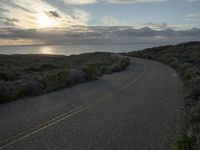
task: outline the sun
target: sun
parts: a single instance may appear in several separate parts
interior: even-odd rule
[[[40,14],[39,16],[38,14],[37,21],[38,27],[43,28],[51,27],[55,25],[55,21],[50,18],[46,15],[44,14]]]

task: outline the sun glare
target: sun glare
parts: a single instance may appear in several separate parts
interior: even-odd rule
[[[50,18],[44,14],[40,14],[39,16],[38,14],[38,18],[37,21],[38,25],[40,28],[44,28],[51,27],[55,25],[55,22]]]
[[[51,48],[53,47],[47,46],[43,46],[39,49],[39,53],[44,54],[55,54],[54,49]]]

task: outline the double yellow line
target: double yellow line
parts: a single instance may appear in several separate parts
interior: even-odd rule
[[[1,150],[24,139],[30,137],[30,136],[35,134],[41,131],[58,123],[86,109],[91,107],[96,104],[99,103],[112,96],[127,88],[137,81],[146,73],[147,69],[147,67],[145,63],[141,63],[144,65],[144,69],[142,73],[135,79],[127,84],[119,88],[112,91],[108,94],[106,94],[102,96],[96,98],[87,103],[80,106],[76,108],[71,111],[58,116],[50,120],[46,121],[39,125],[27,131],[22,132],[0,143],[0,150]]]

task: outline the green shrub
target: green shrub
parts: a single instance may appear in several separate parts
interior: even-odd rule
[[[175,145],[175,150],[193,150],[192,143],[192,139],[187,136],[185,132],[181,132],[181,133],[178,138]]]
[[[8,102],[14,99],[16,99],[22,96],[23,96],[23,92],[16,83],[12,84],[11,82],[5,83],[7,82],[1,82],[0,85],[0,99],[1,103]]]
[[[61,71],[50,73],[46,73],[40,81],[45,87],[46,90],[49,91],[62,88],[68,86],[72,85],[73,84],[73,80],[72,80],[69,72],[64,70],[62,71]]]
[[[47,70],[56,69],[57,67],[55,65],[51,64],[42,64],[40,67],[41,70]]]
[[[95,80],[99,78],[102,74],[101,70],[99,69],[97,64],[87,64],[87,65],[83,67],[83,69],[85,73],[85,78],[88,80]]]
[[[127,64],[127,60],[121,58],[116,56],[114,56],[109,53],[97,52],[99,53],[89,53],[85,54],[68,56],[48,55],[0,55],[0,102],[6,102],[20,98],[26,96],[37,95],[54,90],[56,90],[71,86],[77,83],[83,82],[87,80],[93,80],[98,79],[101,75],[105,73],[108,68],[114,64],[118,64],[115,67],[120,71],[126,68]]]
[[[29,67],[22,70],[26,73],[30,73],[42,71],[40,68],[36,67]]]
[[[192,107],[191,114],[191,123],[190,128],[192,129],[190,129],[192,134],[195,135],[199,135],[200,131],[200,103],[198,103],[193,109]]]
[[[114,63],[110,66],[106,67],[106,70],[104,67],[105,72],[109,74],[114,72],[118,72],[122,70],[126,69],[130,62],[129,58],[120,58],[119,60]]]

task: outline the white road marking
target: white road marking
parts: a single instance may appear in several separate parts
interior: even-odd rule
[[[71,111],[58,116],[41,124],[38,126],[27,131],[22,132],[17,135],[10,138],[11,139],[6,140],[0,144],[0,150],[1,150],[20,141],[33,135],[41,131],[58,123],[86,109],[91,107],[92,106],[105,100],[105,99],[110,97],[114,95],[127,88],[131,85],[137,81],[146,73],[147,69],[147,67],[145,63],[141,63],[144,65],[144,71],[134,80],[125,85],[118,89],[117,89],[110,93],[94,99],[90,102],[80,106]]]

